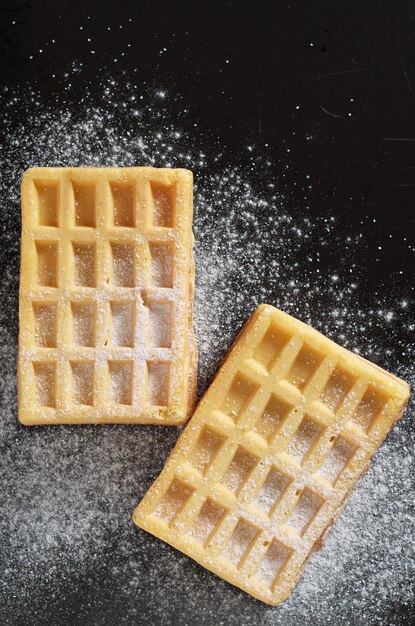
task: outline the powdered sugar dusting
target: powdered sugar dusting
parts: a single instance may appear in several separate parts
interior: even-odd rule
[[[200,353],[199,391],[204,390],[244,320],[260,302],[269,302],[309,323],[334,339],[411,382],[414,357],[410,284],[406,293],[390,284],[379,284],[376,298],[365,295],[370,273],[364,264],[365,233],[344,226],[338,216],[320,215],[306,206],[293,206],[281,174],[286,166],[252,150],[250,160],[240,159],[220,144],[219,138],[187,135],[181,130],[181,119],[191,116],[178,95],[141,88],[126,82],[122,88],[112,79],[102,83],[101,99],[85,94],[84,103],[76,108],[67,104],[56,110],[45,109],[37,94],[5,96],[6,114],[2,122],[6,137],[2,196],[3,240],[2,257],[4,306],[0,316],[3,359],[0,385],[5,400],[0,430],[4,509],[1,544],[0,621],[6,624],[20,623],[29,613],[45,620],[49,611],[62,605],[62,594],[66,594],[64,619],[75,624],[78,610],[90,615],[89,624],[103,624],[109,611],[119,606],[119,624],[139,620],[166,625],[183,604],[194,622],[210,624],[225,614],[227,624],[263,623],[273,625],[393,623],[389,618],[394,606],[412,606],[415,598],[414,495],[414,435],[409,410],[390,435],[330,534],[323,549],[310,560],[300,584],[288,601],[276,609],[259,604],[152,537],[132,527],[130,513],[160,470],[180,431],[172,427],[82,427],[24,428],[17,425],[15,373],[17,318],[19,224],[19,179],[28,166],[90,165],[105,166],[153,165],[187,167],[195,173],[196,300],[195,321]],[[157,286],[171,286],[171,269],[160,265],[158,250],[152,250],[153,280]],[[91,281],[92,252],[80,250],[79,281]],[[42,274],[48,285],[54,279],[53,250],[45,250]],[[115,401],[132,402],[113,371]],[[42,191],[44,220],[54,220],[50,210],[52,190]],[[119,266],[130,264],[125,251],[114,250],[114,282]],[[41,392],[50,402],[50,372],[40,372]],[[79,312],[78,340],[87,346],[94,339],[82,330],[84,312]],[[153,329],[155,342],[169,343],[159,319]],[[275,546],[271,552],[269,576],[279,568],[280,554]],[[16,128],[12,118],[17,107],[24,113],[24,122]],[[123,344],[130,340],[117,325],[112,335]],[[154,403],[163,404],[165,391],[154,388]],[[79,387],[80,399],[88,400],[90,390]],[[160,189],[160,219],[167,219]],[[333,472],[345,453],[340,447]],[[130,219],[124,206],[119,219]],[[53,334],[42,340],[53,341]]]

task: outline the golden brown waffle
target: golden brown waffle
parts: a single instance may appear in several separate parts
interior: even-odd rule
[[[401,415],[408,400],[409,389],[406,383],[341,347],[303,323],[270,306],[262,305],[249,320],[175,447],[162,472],[135,511],[133,518],[136,524],[179,549],[213,572],[264,602],[276,605],[287,598],[300,576],[309,555],[321,545],[322,539],[390,428]]]
[[[194,278],[192,222],[192,174],[185,169],[131,168],[35,168],[25,172],[22,183],[22,219],[19,356],[18,367],[19,419],[23,424],[86,423],[92,422],[177,424],[184,422],[193,407],[196,375],[196,347],[192,327]]]

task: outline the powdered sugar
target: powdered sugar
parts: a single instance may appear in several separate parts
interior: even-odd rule
[[[224,615],[226,624],[274,624],[386,623],[391,608],[415,602],[414,496],[414,434],[409,414],[396,426],[332,530],[322,551],[312,558],[299,585],[288,601],[277,609],[262,606],[205,571],[180,554],[132,527],[131,511],[160,470],[179,433],[177,428],[148,427],[22,428],[16,422],[15,360],[16,356],[19,223],[19,181],[23,170],[32,165],[149,165],[189,167],[195,174],[196,299],[195,320],[200,352],[200,391],[204,390],[244,320],[260,302],[273,303],[410,382],[414,356],[410,315],[411,291],[380,283],[377,297],[368,299],[364,290],[371,274],[364,265],[365,233],[345,228],[335,216],[322,216],[306,207],[292,206],[282,177],[276,181],[274,177],[286,167],[252,151],[249,164],[230,152],[216,138],[185,135],[170,109],[180,108],[180,96],[168,93],[161,99],[156,92],[109,80],[103,82],[101,98],[87,96],[81,108],[44,109],[36,94],[6,96],[4,176],[2,198],[3,234],[3,310],[1,314],[2,374],[0,383],[5,401],[0,429],[2,446],[1,461],[5,497],[2,542],[1,623],[17,623],[29,614],[47,615],[48,607],[62,606],[62,593],[75,595],[64,603],[68,617],[76,615],[80,587],[84,587],[82,599],[95,607],[89,623],[102,624],[109,607],[119,606],[119,623],[131,623],[139,606],[141,621],[168,624],[173,611],[183,604],[195,623],[210,623]],[[170,269],[161,266],[153,250],[153,279],[158,286],[170,286]],[[52,253],[45,251],[45,281],[53,281]],[[16,129],[13,125],[13,110],[19,106],[25,121]],[[79,278],[90,281],[91,272],[80,265]],[[166,343],[165,333],[156,332],[156,341]],[[120,263],[129,263],[127,256],[119,254]],[[45,219],[51,219],[45,197]],[[128,401],[118,384],[115,391]],[[161,391],[153,390],[159,404]]]

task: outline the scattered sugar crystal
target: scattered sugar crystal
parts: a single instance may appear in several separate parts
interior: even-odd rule
[[[299,584],[288,601],[276,609],[260,605],[167,546],[132,528],[131,512],[162,467],[180,432],[176,428],[148,427],[22,428],[17,422],[15,373],[19,263],[19,188],[21,173],[30,166],[94,166],[171,165],[192,168],[195,178],[196,297],[195,323],[199,347],[199,393],[206,387],[244,320],[260,302],[269,302],[312,325],[335,340],[413,383],[413,300],[408,269],[406,289],[402,275],[395,284],[393,275],[381,278],[364,265],[371,234],[344,221],[304,203],[293,202],[283,175],[289,163],[276,163],[258,150],[249,153],[249,163],[222,139],[185,133],[172,109],[179,110],[185,126],[198,115],[172,89],[164,100],[131,81],[110,78],[94,84],[93,98],[79,65],[56,79],[60,85],[83,80],[83,103],[74,103],[68,86],[66,103],[47,108],[35,89],[3,93],[4,113],[2,121],[4,152],[1,204],[3,225],[1,341],[3,366],[0,386],[4,400],[0,426],[1,472],[4,489],[0,559],[2,564],[0,622],[26,623],[28,614],[41,623],[50,623],[51,606],[60,599],[68,613],[84,601],[101,621],[113,614],[115,602],[122,606],[122,616],[151,623],[186,608],[200,623],[212,623],[212,616],[226,616],[229,626],[257,623],[272,626],[398,624],[398,610],[410,618],[415,599],[414,486],[415,435],[412,423],[413,404],[388,437],[330,533],[322,550],[311,558]],[[172,269],[152,250],[152,273],[154,285],[172,288]],[[78,614],[67,613],[61,620],[76,624]],[[316,261],[316,253],[325,260],[326,272]],[[133,95],[141,105],[125,106]],[[19,126],[15,122],[16,108],[21,114]],[[314,129],[304,139],[313,142]],[[185,593],[176,593],[185,584]]]

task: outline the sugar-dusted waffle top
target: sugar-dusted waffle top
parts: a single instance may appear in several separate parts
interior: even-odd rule
[[[401,416],[409,396],[407,384],[331,341],[305,324],[270,306],[262,305],[250,318],[179,440],[160,475],[135,511],[133,518],[136,524],[184,552],[208,569],[264,602],[276,605],[287,598],[300,576],[309,555],[321,545],[324,535],[343,506],[360,476],[366,471],[370,459],[396,420]]]
[[[24,173],[22,184],[22,223],[18,368],[19,420],[26,424],[110,422],[176,424],[185,421],[193,407],[196,376],[196,347],[192,326],[194,280],[192,221],[192,174],[186,169],[130,168],[33,168]]]

